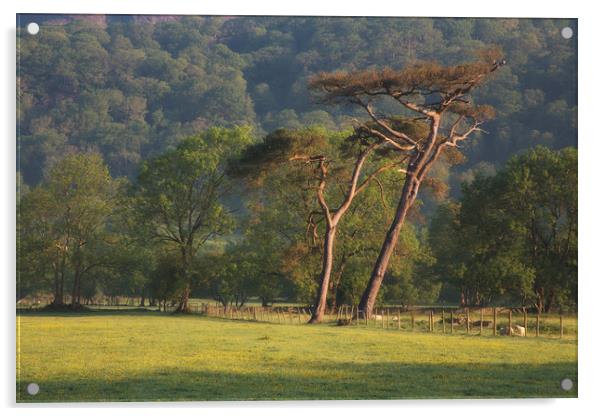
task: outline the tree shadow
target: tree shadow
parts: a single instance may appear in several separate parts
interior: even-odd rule
[[[354,362],[328,363],[321,360],[308,363],[304,362],[301,369],[297,361],[274,366],[267,362],[263,368],[253,372],[238,370],[235,362],[229,371],[192,370],[168,368],[151,371],[140,371],[128,378],[111,379],[110,376],[100,379],[83,376],[75,378],[57,376],[50,380],[34,380],[24,379],[17,383],[17,402],[131,401],[220,401],[243,400],[373,400],[408,399],[522,398],[577,397],[577,364],[572,362],[534,365],[489,364],[457,365],[390,363],[360,363]],[[32,397],[26,393],[27,384],[34,382],[40,385],[40,393]],[[561,389],[560,383],[563,378],[570,378],[574,384],[573,390],[567,392]]]

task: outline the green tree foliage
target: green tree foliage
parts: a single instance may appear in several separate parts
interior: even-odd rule
[[[92,269],[108,263],[110,248],[108,231],[106,225],[108,218],[112,214],[118,188],[110,176],[107,168],[99,154],[81,154],[76,153],[67,156],[52,166],[42,184],[34,188],[21,199],[19,209],[20,271],[24,274],[22,280],[27,281],[27,275],[32,273],[42,275],[51,274],[54,288],[54,304],[63,305],[66,280],[69,276],[72,284],[71,303],[75,306],[80,305],[82,283]]]
[[[18,76],[19,168],[27,185],[35,185],[41,181],[44,170],[69,149],[96,150],[103,154],[113,176],[126,175],[133,180],[139,163],[175,144],[179,139],[199,133],[214,124],[231,127],[235,124],[254,124],[268,132],[282,127],[296,129],[308,124],[348,126],[349,118],[357,115],[356,110],[345,107],[321,113],[325,108],[313,102],[307,90],[307,79],[318,71],[353,70],[387,66],[397,69],[423,61],[438,61],[450,65],[466,61],[471,51],[492,43],[503,47],[508,64],[492,82],[478,92],[476,100],[493,104],[500,116],[488,126],[489,136],[470,145],[468,152],[469,165],[483,161],[500,164],[515,152],[540,144],[556,149],[576,145],[576,39],[566,40],[559,35],[560,28],[574,23],[566,20],[534,19],[239,17],[233,18],[181,16],[150,21],[119,16],[106,16],[106,28],[81,19],[48,20],[42,24],[40,36],[30,36],[20,30],[18,36],[19,71]]]
[[[505,294],[523,306],[535,305],[538,309],[547,311],[554,306],[575,306],[577,298],[577,151],[571,147],[555,152],[540,146],[528,152],[512,158],[499,173],[493,176],[478,175],[471,183],[465,185],[461,202],[442,205],[432,222],[430,230],[430,244],[437,260],[435,268],[440,277],[460,290],[462,304],[484,304]]]
[[[295,287],[297,299],[311,304],[320,285],[327,285],[326,303],[331,307],[344,303],[355,303],[360,284],[365,285],[382,236],[393,213],[399,180],[404,175],[396,168],[398,162],[386,143],[347,132],[336,134],[316,127],[295,131],[279,130],[267,136],[263,141],[248,149],[238,167],[239,173],[253,179],[258,199],[252,210],[254,217],[249,232],[267,242],[280,242],[282,260],[267,262],[275,267],[269,270],[271,276],[276,276],[284,269]],[[396,262],[399,272],[412,277],[412,265],[420,256],[416,245],[403,243],[400,247]],[[358,177],[358,182],[349,206],[344,205],[349,196],[350,181],[366,148],[368,153]],[[336,251],[325,254],[324,248],[331,230],[336,230]],[[332,265],[328,280],[324,280],[324,271],[318,273],[326,255],[331,257]],[[335,212],[345,213],[339,223],[329,219]],[[273,244],[260,242],[256,238],[254,247],[268,246],[271,251],[275,248]],[[415,231],[409,226],[404,235],[413,236]],[[399,281],[391,276],[390,286],[395,287]],[[416,126],[409,122],[406,131]]]
[[[224,200],[232,188],[226,173],[227,162],[248,145],[251,141],[250,128],[211,128],[201,135],[192,136],[182,140],[175,148],[145,162],[142,166],[135,189],[136,201],[135,212],[141,224],[145,224],[148,235],[161,242],[168,244],[179,254],[182,273],[178,276],[183,282],[179,311],[188,311],[188,300],[193,284],[191,271],[193,263],[200,248],[209,240],[230,230],[233,220],[228,209],[224,204]]]

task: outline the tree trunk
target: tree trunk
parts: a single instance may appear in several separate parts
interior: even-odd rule
[[[542,288],[538,288],[536,291],[537,294],[536,307],[539,313],[542,313],[544,310],[544,289]]]
[[[311,318],[308,323],[320,323],[322,320],[325,312],[327,297],[329,289],[330,278],[332,270],[334,250],[334,245],[336,233],[336,226],[331,226],[327,224],[327,229],[325,235],[325,240],[323,258],[323,264],[320,279],[321,282],[314,310]]]
[[[189,273],[189,268],[192,263],[193,254],[192,245],[192,241],[189,241],[186,245],[181,247],[181,251],[183,264],[183,271],[184,275],[183,278],[186,283],[181,295],[180,300],[178,306],[175,311],[177,313],[188,313],[189,309],[188,302],[190,294],[192,284],[191,279]]]
[[[436,116],[431,118],[430,130],[426,146],[423,150],[415,154],[409,161],[403,188],[399,203],[396,210],[395,216],[386,236],[372,273],[367,287],[358,306],[370,319],[373,308],[391,257],[397,244],[398,238],[408,213],[417,196],[421,183],[439,156],[443,148],[443,144],[436,145],[439,130],[440,118]]]
[[[65,256],[62,256],[61,260],[57,262],[55,273],[55,291],[54,298],[52,304],[54,306],[64,306],[64,290],[65,270],[66,260]]]
[[[79,300],[79,281],[80,279],[79,272],[76,270],[74,274],[74,279],[72,288],[71,299],[71,306],[74,307],[78,307],[80,303]]]
[[[63,304],[63,297],[61,289],[61,274],[59,270],[59,265],[57,264],[55,265],[54,276],[54,297],[52,303],[53,306],[62,306]]]
[[[415,199],[420,184],[413,173],[408,173],[394,219],[388,231],[370,278],[370,280],[363,294],[358,308],[365,313],[368,319],[371,317],[375,302],[390,260],[395,248],[401,230],[408,212]]]
[[[175,312],[180,313],[188,313],[189,311],[189,307],[188,302],[190,294],[190,285],[186,284],[181,297],[177,308]]]
[[[65,304],[64,303],[64,283],[65,281],[64,264],[63,267],[61,270],[60,280],[59,291],[59,300],[61,305]]]
[[[545,299],[544,305],[544,309],[546,313],[549,313],[550,312],[555,301],[555,296],[554,291],[550,290],[548,293],[548,294]]]

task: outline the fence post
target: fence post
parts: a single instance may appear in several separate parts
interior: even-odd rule
[[[527,328],[528,323],[527,318],[527,311],[525,308],[523,311],[523,325],[525,329],[525,337],[527,336],[528,330],[528,326]]]
[[[445,315],[445,311],[443,308],[442,311],[442,330],[445,335],[446,332]]]
[[[497,334],[497,309],[495,306],[493,309],[493,335],[496,336]]]
[[[401,328],[401,314],[400,309],[399,307],[397,311],[398,325],[398,330],[402,329]]]
[[[433,309],[431,312],[431,321],[433,321],[433,332],[435,332],[435,312]]]
[[[470,310],[468,306],[466,309],[466,331],[468,335],[470,332]]]
[[[297,309],[298,319],[298,323],[301,324],[302,318],[301,320],[301,315],[300,308],[295,308]]]
[[[482,335],[483,329],[483,322],[484,316],[483,309],[481,306],[480,313],[480,324],[479,335]]]
[[[381,314],[382,328],[385,329],[385,318],[384,309],[381,308]]]
[[[453,313],[453,308],[450,312],[450,333],[453,334],[453,326],[454,322]]]
[[[432,310],[429,310],[428,313],[428,331],[431,332],[432,332],[432,321],[431,317],[432,313]]]
[[[389,324],[390,324],[389,320],[390,316],[389,308],[387,308],[387,315],[386,313],[387,317],[386,329],[389,329]]]
[[[540,314],[539,310],[538,310],[536,318],[536,337],[539,337],[540,333]]]
[[[512,309],[509,309],[508,314],[508,335],[510,335],[512,326]]]
[[[355,311],[356,313],[356,325],[359,326],[359,307],[356,307]],[[353,310],[353,305],[352,307],[352,312]]]

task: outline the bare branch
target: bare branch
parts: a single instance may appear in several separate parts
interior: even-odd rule
[[[393,140],[392,139],[381,132],[380,131],[363,126],[362,129],[363,129],[372,135],[378,137],[384,141],[387,142],[397,149],[403,151],[409,151],[414,149],[417,147],[414,145],[402,145]]]
[[[325,164],[325,160],[323,158],[319,163],[319,169],[321,173],[320,182],[317,192],[318,201],[324,212],[324,214],[329,224],[332,224],[332,219],[329,207],[325,199],[324,192],[326,185],[327,168]]]
[[[402,132],[395,130],[390,126],[383,120],[377,117],[372,108],[370,104],[366,103],[359,99],[358,98],[358,103],[364,108],[372,119],[374,121],[380,126],[395,137],[401,139],[414,146],[416,146],[416,141],[412,139],[406,134]]]

